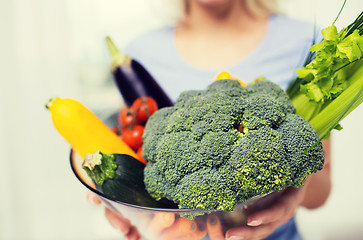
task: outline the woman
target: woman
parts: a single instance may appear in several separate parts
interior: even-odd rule
[[[189,89],[204,89],[215,77],[218,72],[225,70],[248,83],[258,77],[263,76],[285,88],[295,76],[295,69],[301,67],[311,45],[314,34],[314,27],[308,24],[277,15],[275,10],[276,4],[271,0],[183,0],[184,16],[176,25],[147,33],[134,41],[128,46],[126,53],[141,62],[159,82],[174,101],[181,91]],[[326,155],[326,162],[323,170],[308,177],[304,186],[298,189],[289,188],[285,190],[282,196],[269,208],[254,214],[249,217],[247,226],[229,229],[226,234],[226,239],[301,239],[295,225],[294,216],[296,209],[300,206],[311,209],[321,206],[326,200],[330,192],[330,168],[329,143],[324,143]],[[106,215],[111,224],[120,230],[130,239],[138,239],[139,235],[136,228],[132,226],[128,220],[119,217],[110,211],[106,209]]]

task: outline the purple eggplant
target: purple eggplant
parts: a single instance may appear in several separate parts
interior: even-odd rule
[[[142,65],[142,64],[126,55],[121,53],[109,37],[106,37],[106,41],[112,58],[112,71],[115,82],[123,98],[126,105],[131,106],[134,101],[138,98],[142,96],[148,96],[153,98],[157,103],[159,108],[173,106],[173,102],[164,91],[157,82],[151,75]]]

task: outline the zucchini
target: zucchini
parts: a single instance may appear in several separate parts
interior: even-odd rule
[[[126,105],[131,106],[134,101],[138,98],[144,96],[148,96],[153,98],[157,103],[159,108],[174,106],[172,101],[165,92],[147,70],[139,62],[120,52],[109,37],[107,37],[106,42],[110,52],[112,59],[112,73],[116,84],[123,98]]]
[[[52,98],[46,103],[46,107],[51,113],[53,123],[57,130],[78,154],[83,158],[85,157],[87,153],[93,152],[99,150],[105,153],[112,154],[112,153],[125,154],[129,155],[138,159],[138,155],[123,141],[92,112],[82,104],[74,99],[66,98]]]
[[[87,172],[88,176],[92,179],[95,184],[97,190],[102,193],[108,198],[113,200],[140,206],[149,207],[160,207],[175,208],[175,205],[171,202],[161,201],[157,201],[149,195],[149,194],[145,189],[144,180],[144,170],[145,164],[128,155],[122,154],[104,154],[97,150],[96,152],[87,154],[82,165],[83,169]]]

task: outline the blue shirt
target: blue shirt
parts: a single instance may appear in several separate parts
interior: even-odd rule
[[[263,76],[272,81],[280,85],[283,89],[287,88],[288,84],[296,75],[295,70],[302,66],[312,44],[315,29],[313,25],[305,22],[278,15],[270,17],[268,24],[267,31],[260,45],[249,55],[235,64],[219,69],[200,69],[193,66],[184,60],[179,54],[176,49],[174,41],[174,27],[166,27],[148,32],[140,36],[131,42],[125,49],[126,54],[142,63],[146,68],[157,80],[161,86],[169,95],[171,99],[176,100],[177,96],[183,91],[192,89],[199,90],[203,89],[213,81],[218,73],[222,71],[228,71],[231,75],[239,78],[248,83],[259,77]]]
[[[140,36],[130,43],[125,49],[125,53],[134,59],[138,60],[154,77],[174,102],[182,91],[194,89],[195,90],[205,89],[215,78],[218,73],[222,71],[226,71],[248,83],[257,78],[262,76],[286,89],[290,81],[296,77],[296,69],[302,67],[311,46],[312,46],[314,37],[317,33],[315,27],[311,24],[284,16],[277,15],[269,18],[267,31],[260,45],[249,55],[235,64],[219,69],[199,69],[186,62],[177,52],[174,41],[174,27],[166,27],[148,32]],[[299,240],[301,238],[297,230],[294,217],[290,221],[276,229],[274,233],[267,238],[269,240]]]

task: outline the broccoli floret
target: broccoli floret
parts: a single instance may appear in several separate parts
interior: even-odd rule
[[[241,188],[238,192],[240,201],[245,201],[255,195],[256,193],[263,194],[273,191],[281,190],[292,183],[290,166],[287,160],[282,139],[283,138],[281,133],[269,127],[265,126],[257,130],[248,131],[243,138],[239,139],[236,143],[231,157],[227,163],[235,169],[235,174]]]
[[[240,137],[240,133],[235,129],[232,129],[226,133],[226,132],[222,131],[210,132],[205,135],[200,141],[200,143],[198,151],[201,156],[203,160],[202,165],[206,165],[209,167],[217,167],[225,162],[229,159],[235,142]]]
[[[265,95],[255,94],[248,98],[248,102],[247,100],[245,110],[243,114],[243,124],[245,128],[252,129],[257,129],[266,126],[275,127],[279,125],[285,118],[285,114],[282,107],[280,103],[271,96]]]
[[[219,92],[227,90],[234,90],[238,92],[241,91],[245,91],[245,89],[240,87],[242,86],[240,84],[238,81],[227,79],[221,79],[223,80],[216,81],[209,85],[206,90],[207,90],[207,92],[217,91]]]
[[[164,119],[168,119],[171,114],[175,111],[175,109],[171,107],[167,107],[161,109],[157,111],[157,114],[152,114],[149,120],[146,124],[148,129],[154,129],[154,131],[144,131],[143,138],[144,141],[143,146],[143,156],[145,157],[144,153],[147,152],[149,161],[153,161],[154,160],[156,156],[156,152],[152,150],[155,149],[160,137],[165,133],[165,130],[168,125],[168,123]]]
[[[165,129],[166,133],[167,132],[192,131],[191,130],[195,123],[199,122],[199,121],[203,120],[205,113],[206,115],[208,111],[206,108],[202,107],[194,107],[192,108],[179,108],[170,115],[168,119],[168,124]]]
[[[181,93],[177,99],[177,100],[175,103],[175,107],[180,107],[189,108],[194,106],[194,104],[199,103],[201,99],[200,99],[202,95],[203,97],[204,91],[202,90],[189,90]]]
[[[148,162],[149,167],[144,169],[144,183],[148,185],[148,190],[151,195],[157,200],[159,200],[162,198],[170,198],[172,197],[166,194],[173,192],[173,185],[169,183],[166,179],[164,174],[163,173],[159,168],[156,163]]]
[[[288,114],[285,121],[281,124],[277,130],[282,133],[283,138],[282,138],[287,157],[294,174],[291,178],[295,181],[295,185],[300,185],[307,175],[322,169],[324,162],[324,157],[322,149],[322,144],[320,141],[314,148],[310,149],[319,139],[319,137],[314,128],[302,117],[298,115],[292,114]],[[301,171],[302,168],[305,171]]]
[[[143,152],[145,159],[149,161],[145,168],[145,186],[149,193],[154,197],[158,199],[165,197],[177,203],[180,208],[193,208],[225,210],[232,210],[236,203],[245,201],[253,197],[280,190],[289,186],[299,187],[306,176],[322,168],[324,161],[324,157],[320,143],[305,153],[318,139],[316,133],[309,123],[295,114],[295,110],[288,97],[278,86],[268,81],[261,81],[246,87],[241,86],[237,80],[220,80],[211,84],[204,90],[183,92],[179,97],[174,106],[155,112],[146,124],[143,137],[144,143]]]
[[[258,92],[266,95],[271,96],[281,103],[281,107],[282,106],[285,113],[296,113],[296,110],[290,99],[286,93],[276,84],[272,82],[265,80],[260,80],[253,84],[247,86],[246,89],[251,93]]]
[[[194,139],[190,131],[184,131],[182,132],[177,132],[170,134],[166,134],[161,137],[156,147],[157,151],[155,160],[156,164],[159,168],[164,173],[166,180],[170,183],[174,185],[182,178],[187,174],[195,171],[200,168],[202,163],[202,159],[199,155],[198,149],[199,149],[200,142]],[[146,153],[146,157],[148,156]]]
[[[235,181],[230,173],[213,168],[203,168],[185,176],[176,186],[173,192],[173,196],[174,201],[178,202],[180,208],[206,209],[227,210],[233,210],[237,200],[236,197],[235,189],[231,188],[230,182]]]

